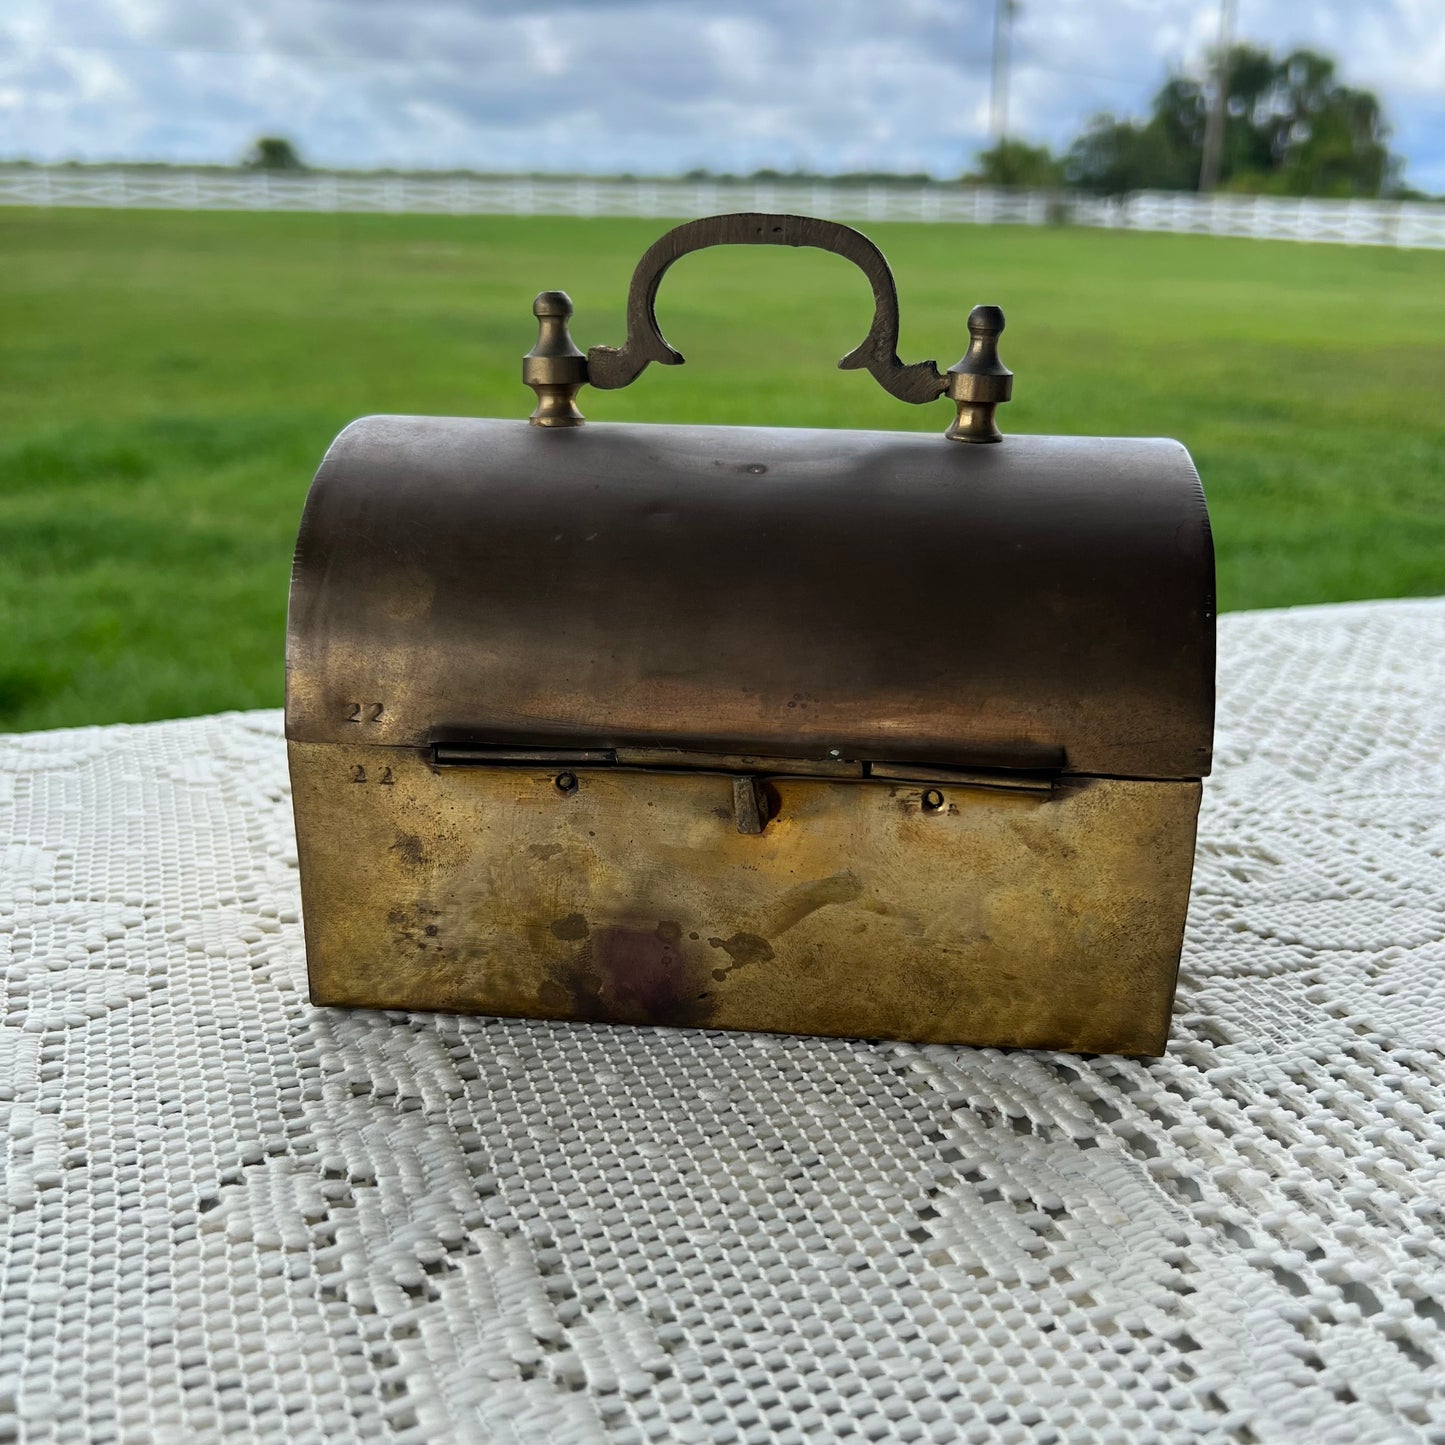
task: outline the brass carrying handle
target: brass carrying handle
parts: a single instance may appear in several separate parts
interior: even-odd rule
[[[663,235],[642,255],[631,279],[627,307],[627,339],[622,347],[592,346],[584,358],[567,331],[573,304],[564,292],[543,292],[532,307],[540,325],[538,342],[523,361],[523,381],[537,392],[538,402],[530,421],[542,427],[572,427],[584,422],[574,397],[584,383],[606,390],[629,386],[651,362],[679,366],[686,358],[666,341],[656,318],[656,297],[665,272],[682,256],[715,245],[780,245],[828,250],[853,262],[866,275],[874,296],[874,318],[862,342],[838,362],[839,369],[866,369],[890,395],[914,405],[928,402],[947,392],[958,405],[958,415],[946,435],[958,441],[1000,441],[994,408],[1011,397],[1012,373],[998,360],[997,339],[1005,323],[998,307],[975,307],[968,320],[971,342],[964,359],[942,376],[932,360],[906,365],[898,357],[899,312],[895,279],[881,250],[861,232],[837,222],[788,214],[734,213],[686,222]]]
[[[660,283],[670,267],[685,254],[718,245],[773,245],[822,249],[845,257],[862,270],[874,293],[874,320],[863,342],[838,363],[840,369],[866,369],[893,396],[915,405],[941,396],[946,384],[932,360],[905,366],[897,355],[899,316],[896,285],[889,265],[879,248],[863,234],[840,223],[802,216],[736,213],[690,221],[666,233],[644,253],[633,274],[627,304],[627,339],[623,347],[593,346],[587,355],[590,384],[600,389],[618,389],[633,382],[651,361],[670,366],[684,363],[684,357],[664,339],[656,317],[655,306]]]

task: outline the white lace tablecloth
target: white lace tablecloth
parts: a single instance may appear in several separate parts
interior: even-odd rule
[[[308,1006],[280,716],[263,713],[0,738],[0,1117],[5,1175],[0,1237],[0,1441],[641,1442],[649,1441],[1300,1442],[1445,1442],[1445,603],[1431,600],[1228,616],[1221,623],[1219,766],[1207,792],[1171,1054],[1153,1062],[842,1041],[317,1010]]]

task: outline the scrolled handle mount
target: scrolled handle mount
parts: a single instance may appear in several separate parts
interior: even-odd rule
[[[1002,440],[993,415],[998,405],[1010,399],[1013,375],[999,360],[997,342],[1005,323],[1000,308],[976,306],[967,319],[971,342],[963,358],[943,375],[932,360],[905,365],[898,356],[899,314],[895,280],[883,254],[864,234],[837,222],[786,214],[734,213],[687,222],[666,233],[645,252],[635,269],[627,299],[627,338],[621,347],[594,346],[584,355],[573,342],[568,327],[573,307],[565,292],[542,292],[532,306],[539,323],[538,341],[523,360],[523,380],[538,396],[531,423],[544,427],[576,427],[585,421],[574,398],[585,383],[607,391],[631,384],[649,364],[682,365],[685,359],[665,338],[656,318],[656,298],[663,275],[682,256],[714,245],[761,244],[825,249],[853,261],[866,275],[874,295],[874,318],[862,342],[839,361],[839,369],[865,369],[893,396],[911,404],[923,404],[947,393],[957,407],[957,417],[944,435],[953,440],[987,443]]]

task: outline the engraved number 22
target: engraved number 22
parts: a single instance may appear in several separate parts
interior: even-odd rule
[[[368,704],[356,703],[350,704],[350,710],[345,720],[351,723],[375,723],[381,718],[385,706],[380,702],[373,702]]]

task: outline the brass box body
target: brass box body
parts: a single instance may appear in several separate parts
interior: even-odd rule
[[[299,537],[289,625],[287,722],[311,989],[317,1003],[1148,1054],[1164,1048],[1187,907],[1197,811],[1213,733],[1213,555],[1202,494],[1186,452],[1173,442],[1014,437],[987,449],[908,434],[596,425],[564,431],[458,419],[371,418],[343,432],[317,475]]]

